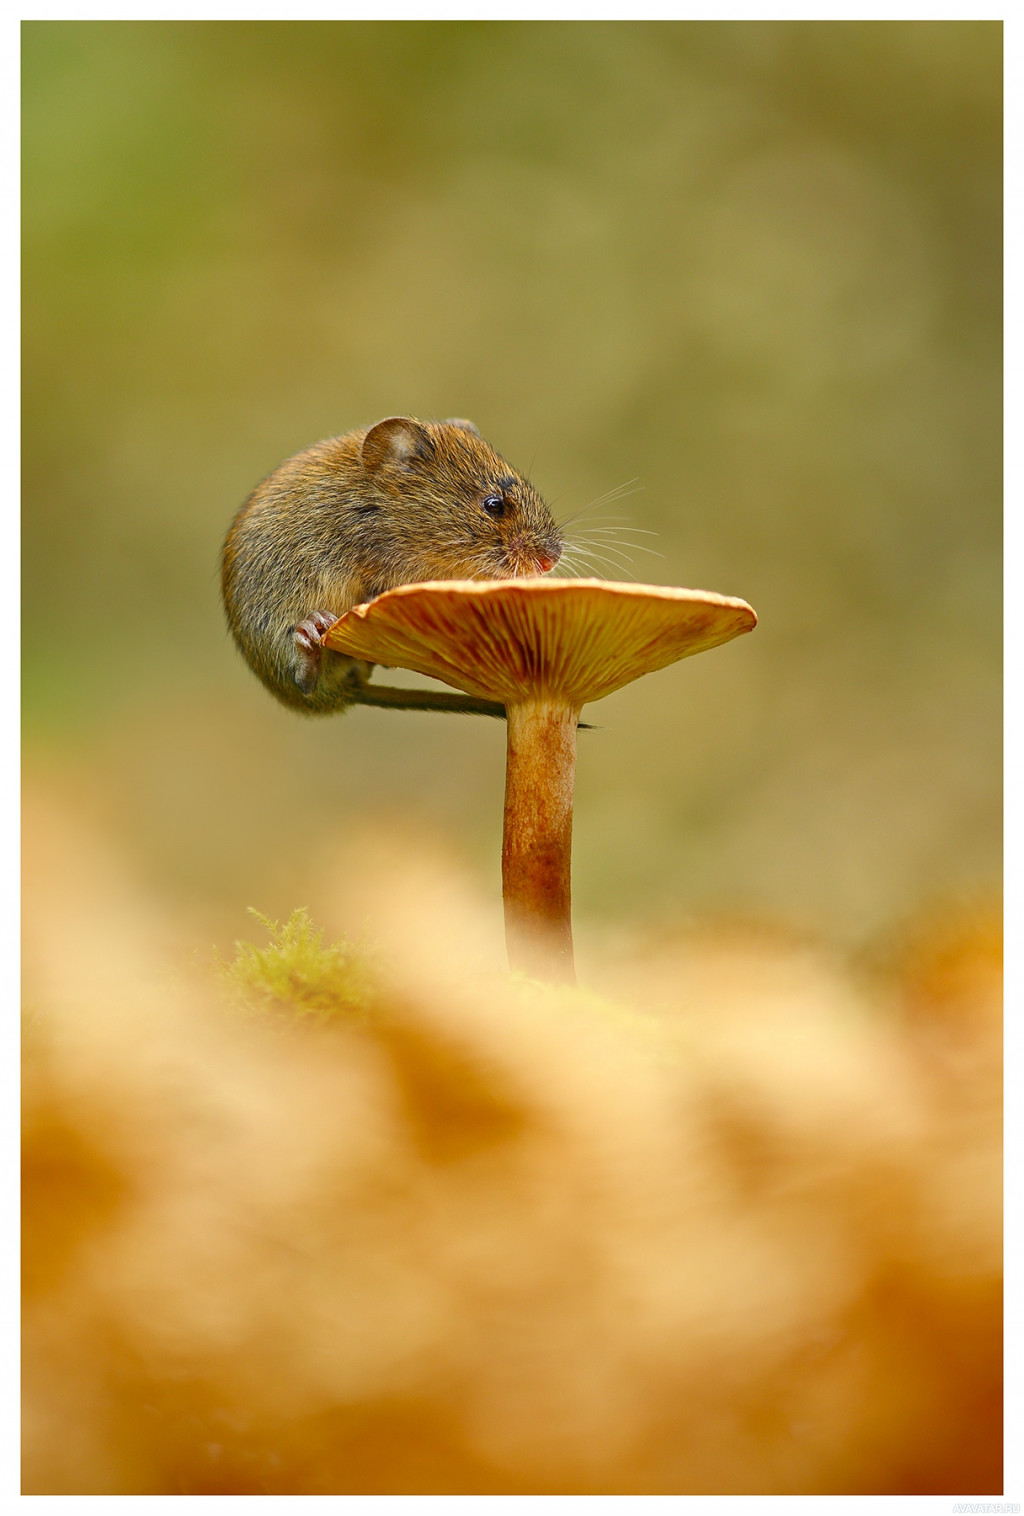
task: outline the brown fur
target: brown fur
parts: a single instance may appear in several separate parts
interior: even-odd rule
[[[561,537],[550,512],[534,487],[481,438],[469,421],[426,422],[400,417],[316,444],[283,463],[255,489],[234,519],[222,553],[222,588],[230,628],[245,658],[270,691],[287,705],[311,713],[329,713],[356,702],[368,668],[332,652],[321,652],[315,678],[304,680],[304,655],[295,638],[296,625],[316,613],[334,620],[355,605],[402,583],[453,578],[506,578],[542,572],[561,556]],[[496,520],[481,503],[495,493],[502,497],[504,514]]]

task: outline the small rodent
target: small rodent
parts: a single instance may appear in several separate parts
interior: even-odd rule
[[[244,657],[269,690],[287,706],[312,714],[331,713],[357,703],[504,714],[503,706],[457,694],[385,690],[367,683],[372,667],[321,647],[321,635],[346,610],[402,583],[442,579],[501,579],[548,572],[559,560],[563,544],[559,528],[534,486],[484,441],[473,424],[461,418],[429,423],[409,417],[390,417],[370,427],[322,441],[286,460],[259,484],[236,515],[224,544],[221,561],[223,597],[230,629]]]

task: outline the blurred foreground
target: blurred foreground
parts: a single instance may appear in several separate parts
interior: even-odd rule
[[[366,1013],[319,1023],[240,1015],[181,949],[190,938],[75,809],[38,784],[26,808],[26,1494],[553,1493],[999,1493],[1001,1489],[1000,944],[994,917],[935,922],[909,937],[872,976],[778,932],[699,929],[599,962],[602,995],[511,983],[502,971],[500,923],[439,861],[375,847],[379,877],[339,857],[307,900],[316,919],[375,941],[374,986]]]

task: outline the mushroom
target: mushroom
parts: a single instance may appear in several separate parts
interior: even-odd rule
[[[541,978],[574,981],[570,901],[570,853],[578,719],[583,703],[606,696],[642,675],[751,631],[758,620],[747,602],[704,591],[593,580],[524,579],[428,582],[402,585],[350,610],[324,634],[324,645],[351,657],[414,670],[482,699],[503,703],[507,714],[507,758],[502,866],[506,935],[510,966]]]

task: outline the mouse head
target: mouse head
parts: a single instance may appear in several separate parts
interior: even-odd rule
[[[532,485],[485,442],[471,422],[459,419],[428,424],[408,417],[392,417],[375,424],[363,438],[360,457],[363,468],[387,502],[388,529],[393,535],[393,548],[415,566],[418,579],[461,578],[501,579],[547,573],[561,557],[562,537],[549,509]]]

